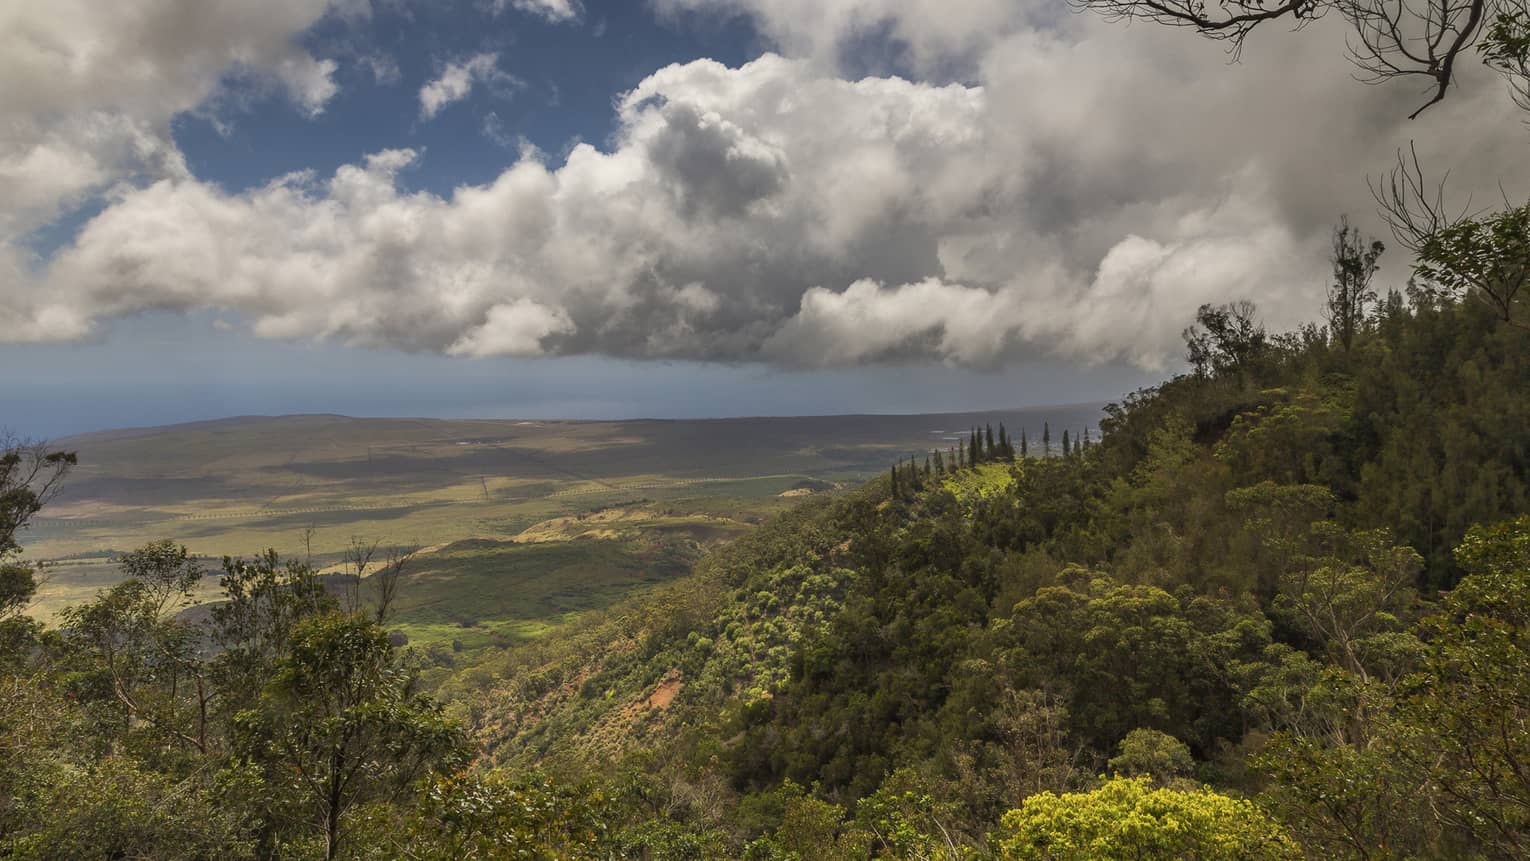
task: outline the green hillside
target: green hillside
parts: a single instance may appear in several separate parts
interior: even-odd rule
[[[1145,774],[1167,787],[1205,785],[1258,799],[1314,857],[1501,856],[1502,839],[1465,821],[1470,813],[1512,802],[1417,790],[1436,766],[1406,759],[1442,636],[1462,591],[1507,563],[1524,598],[1530,522],[1471,532],[1530,511],[1530,404],[1521,395],[1530,379],[1524,336],[1470,305],[1419,305],[1411,311],[1395,300],[1378,312],[1364,338],[1348,352],[1311,332],[1217,345],[1212,366],[1112,406],[1102,442],[1049,457],[993,461],[941,475],[901,472],[896,493],[884,477],[847,496],[803,505],[705,559],[695,577],[586,619],[568,636],[506,651],[444,684],[441,692],[496,765],[518,771],[535,766],[627,785],[718,858],[741,852],[749,841],[766,858],[811,806],[836,841],[860,834],[889,850],[873,820],[893,799],[930,798],[905,810],[909,828],[982,854],[996,850],[1003,812],[1034,793],[1089,790],[1103,773]],[[1524,755],[1523,740],[1509,739],[1492,756]]]
[[[743,494],[696,504],[641,498],[524,522],[515,533],[458,539],[355,583],[276,556],[224,563],[221,604],[196,616],[177,613],[211,591],[173,542],[125,557],[131,579],[44,629],[9,611],[1,831],[20,858],[97,844],[155,857],[668,858],[1519,858],[1528,828],[1530,605],[1530,358],[1525,333],[1475,305],[1419,294],[1382,301],[1346,346],[1317,328],[1270,336],[1238,307],[1206,308],[1189,334],[1195,370],[1109,407],[1096,435],[1012,441],[1003,431],[952,440],[941,458],[887,459],[874,478],[846,492],[767,497],[782,510],[755,528]]]

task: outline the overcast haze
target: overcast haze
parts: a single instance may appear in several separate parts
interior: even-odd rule
[[[1178,369],[1182,330],[1200,303],[1253,298],[1276,329],[1312,319],[1322,296],[1328,230],[1341,212],[1377,232],[1366,181],[1410,141],[1462,194],[1527,193],[1524,130],[1499,82],[1470,63],[1457,94],[1410,123],[1420,92],[1405,83],[1372,88],[1352,81],[1341,21],[1321,21],[1299,33],[1259,32],[1234,65],[1219,44],[1155,27],[1111,24],[1058,3],[987,0],[585,0],[132,0],[0,1],[0,308],[6,425],[36,434],[251,412],[600,417],[965,409],[1107,399]],[[1399,286],[1407,260],[1391,252],[1381,280]]]

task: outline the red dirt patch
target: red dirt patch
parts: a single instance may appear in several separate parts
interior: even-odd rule
[[[678,671],[674,671],[663,680],[642,704],[647,707],[663,710],[668,708],[682,688],[683,683]]]

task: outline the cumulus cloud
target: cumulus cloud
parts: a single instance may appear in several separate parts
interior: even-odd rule
[[[1000,356],[1024,312],[1007,290],[995,291],[946,283],[934,278],[890,288],[870,280],[860,280],[838,293],[818,286],[804,293],[799,312],[788,320],[764,343],[765,353],[784,363],[852,364],[932,351],[964,364],[987,364]]]
[[[1522,179],[1523,132],[1497,85],[1478,78],[1415,124],[1404,121],[1415,92],[1351,84],[1338,21],[1250,44],[1241,64],[1229,66],[1219,46],[1149,27],[1125,28],[1000,2],[913,0],[661,0],[674,12],[706,8],[750,15],[791,54],[768,54],[734,69],[705,59],[657,70],[617,101],[616,131],[602,148],[579,143],[557,160],[525,147],[494,180],[441,195],[412,191],[399,178],[419,153],[385,150],[326,176],[299,173],[235,195],[180,171],[127,187],[36,275],[19,274],[0,285],[0,328],[10,340],[78,337],[112,318],[154,308],[227,312],[267,338],[316,339],[464,356],[600,353],[628,357],[766,361],[803,366],[915,360],[984,366],[1043,354],[1160,367],[1180,352],[1179,333],[1200,303],[1251,297],[1278,327],[1311,318],[1321,296],[1327,229],[1344,210],[1362,220],[1372,205],[1363,179],[1412,138],[1466,189]],[[845,77],[846,52],[878,32],[898,41],[910,77]],[[434,110],[469,93],[479,74],[468,69],[461,85],[444,85]]]
[[[185,177],[185,165],[169,134],[170,119],[209,100],[228,76],[282,86],[302,112],[317,114],[336,91],[333,62],[310,56],[294,39],[321,18],[329,8],[325,0],[275,0],[257,5],[235,0],[146,0],[130,3],[101,3],[90,0],[58,0],[44,4],[5,0],[0,5],[0,116],[7,118],[0,141],[0,238],[10,238],[44,224],[105,185],[132,174]],[[346,9],[354,12],[362,0],[346,0]]]
[[[574,326],[562,309],[552,308],[530,299],[520,298],[505,304],[497,304],[489,307],[482,323],[472,327],[447,349],[447,354],[472,356],[537,355],[543,352],[542,342],[550,335],[569,332]]]
[[[420,114],[423,119],[431,119],[444,107],[467,98],[476,84],[504,85],[512,83],[516,80],[498,67],[498,53],[480,53],[461,61],[447,64],[437,78],[425,84],[419,91]]]

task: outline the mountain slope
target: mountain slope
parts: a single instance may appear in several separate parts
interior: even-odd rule
[[[1204,374],[1183,376],[1112,407],[1098,445],[1010,462],[1005,456],[943,475],[905,471],[835,499],[804,504],[705,560],[692,577],[589,620],[569,640],[512,650],[444,688],[501,764],[611,775],[626,768],[659,769],[656,791],[691,828],[761,833],[748,811],[792,787],[809,787],[828,803],[852,804],[913,782],[952,805],[948,827],[977,844],[1003,811],[1034,791],[1084,788],[1105,769],[1137,768],[1127,738],[1157,739],[1153,761],[1184,762],[1167,773],[1250,792],[1261,784],[1249,766],[1271,737],[1320,740],[1359,696],[1387,701],[1419,663],[1417,623],[1464,572],[1450,552],[1471,526],[1523,514],[1530,485],[1530,360],[1523,336],[1470,305],[1390,302],[1349,352],[1312,332],[1217,345],[1226,361]],[[723,780],[721,809],[694,801],[708,774]],[[1350,720],[1339,737],[1361,739],[1377,727]]]

